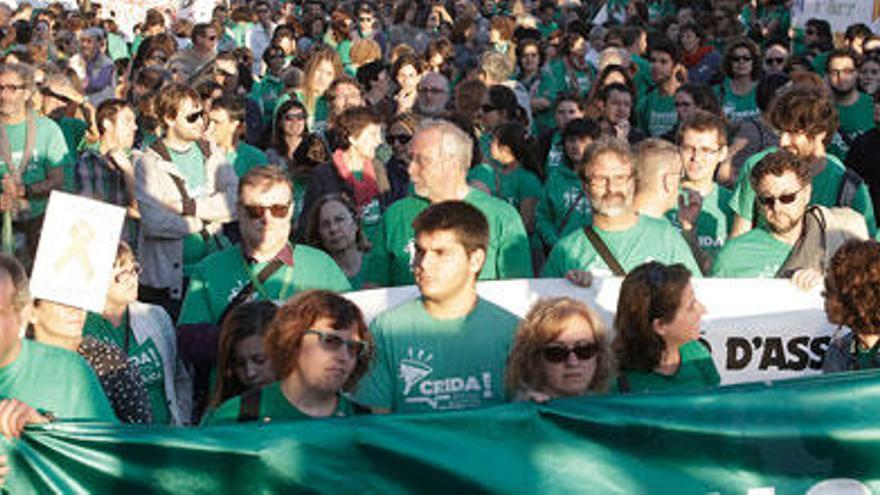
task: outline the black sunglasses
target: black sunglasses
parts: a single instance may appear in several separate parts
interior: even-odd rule
[[[769,195],[765,196],[758,196],[758,200],[763,206],[768,207],[772,207],[778,200],[781,204],[785,204],[787,205],[792,203],[796,200],[798,195],[803,189],[790,193],[784,194],[777,196],[773,196]]]
[[[387,139],[389,144],[393,144],[396,142],[400,144],[406,144],[410,142],[413,136],[406,134],[388,134]]]
[[[361,357],[367,352],[367,343],[361,340],[348,339],[322,330],[308,329],[304,333],[318,336],[319,341],[324,348],[329,351],[339,351],[344,345],[350,355],[356,357]]]
[[[262,218],[267,210],[268,210],[274,218],[283,218],[289,211],[291,203],[287,203],[285,204],[277,204],[265,206],[259,205],[246,205],[242,204],[242,206],[251,219],[258,219]]]
[[[765,59],[765,63],[770,64],[777,65],[782,64],[785,62],[785,58],[781,57],[768,57],[766,58]]]
[[[499,109],[494,106],[487,104],[483,104],[480,108],[483,113],[488,113]]]
[[[749,56],[733,56],[730,58],[732,62],[751,62],[752,58]]]
[[[543,349],[543,356],[545,360],[551,363],[560,363],[566,361],[571,353],[574,353],[578,360],[583,361],[591,359],[598,353],[599,345],[595,342],[589,343],[580,343],[570,347],[566,345],[556,344],[549,345]]]
[[[200,111],[195,112],[186,116],[185,119],[188,123],[192,124],[196,122],[201,119],[203,119],[205,115],[205,111],[204,110],[200,110]]]

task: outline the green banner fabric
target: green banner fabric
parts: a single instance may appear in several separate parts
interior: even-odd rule
[[[588,397],[555,401],[547,405],[515,404],[455,413],[379,416],[209,428],[117,427],[71,423],[34,428],[13,444],[8,489],[13,493],[134,493],[157,492],[188,493],[503,493],[625,493],[766,494],[823,493],[822,488],[861,484],[868,493],[880,493],[880,373],[871,371],[770,383],[735,386],[708,393]]]

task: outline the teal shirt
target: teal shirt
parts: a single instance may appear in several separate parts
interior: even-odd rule
[[[729,78],[725,78],[720,87],[715,87],[715,92],[720,101],[722,109],[728,120],[734,121],[757,117],[761,114],[756,101],[756,90],[757,84],[754,84],[749,92],[744,95],[736,95],[730,85],[731,82]]]
[[[411,268],[411,264],[415,250],[412,223],[416,216],[430,205],[428,200],[418,197],[406,197],[392,204],[384,213],[378,227],[372,248],[366,260],[364,281],[381,286],[395,286],[413,284],[414,280]],[[513,278],[527,278],[533,275],[531,263],[529,240],[518,212],[505,202],[472,188],[464,200],[478,209],[487,217],[490,230],[489,246],[485,262],[479,277],[482,280]]]
[[[696,224],[696,232],[700,248],[713,258],[726,242],[735,215],[729,205],[733,192],[722,186],[715,184],[713,190],[706,196],[702,198],[702,206]],[[678,219],[678,207],[668,212],[666,216],[677,229],[682,228]],[[682,191],[682,197],[687,198],[686,193]]]
[[[677,123],[678,118],[675,108],[674,97],[663,95],[659,88],[648,92],[644,99],[638,104],[637,115],[638,126],[651,136],[656,137],[660,136],[674,128]]]
[[[12,398],[17,399],[42,412],[50,412],[60,419],[92,420],[111,423],[119,423],[95,374],[85,361],[76,353],[23,338],[20,353],[12,363],[0,369],[0,398]]]
[[[838,130],[835,134],[828,148],[828,153],[832,154],[841,160],[845,159],[852,143],[863,133],[874,128],[875,124],[874,119],[873,98],[864,93],[859,92],[856,102],[848,106],[835,105],[839,115],[840,123]]]
[[[720,384],[720,377],[709,352],[699,341],[695,340],[683,345],[678,349],[681,356],[681,365],[674,375],[664,375],[653,372],[622,371],[629,386],[629,392],[655,392],[684,391],[715,387]]]
[[[838,196],[845,172],[845,167],[838,158],[832,155],[827,155],[824,169],[812,179],[812,189],[811,204],[829,207],[837,206]],[[769,153],[777,151],[777,147],[771,147],[750,157],[743,163],[738,180],[729,204],[732,210],[738,215],[747,221],[752,221],[755,205],[755,192],[751,185],[749,178],[753,169],[760,160]],[[858,189],[854,199],[850,207],[864,216],[869,234],[873,236],[877,233],[877,229],[874,209],[866,184],[862,184]]]
[[[192,144],[187,151],[182,153],[169,149],[169,153],[174,164],[184,181],[187,192],[192,199],[205,194],[207,181],[204,162],[205,158],[197,145]],[[183,250],[184,272],[185,276],[189,276],[195,264],[199,262],[210,253],[210,248],[203,236],[199,232],[186,235],[183,239]]]
[[[582,187],[582,183],[573,170],[564,164],[557,172],[549,176],[545,184],[543,193],[537,205],[535,215],[535,226],[536,232],[545,245],[552,248],[562,236],[591,223],[590,201]]]
[[[260,392],[259,420],[263,422],[290,421],[313,419],[319,419],[308,415],[297,408],[287,400],[281,389],[281,382],[277,381],[263,387]],[[241,397],[237,396],[226,401],[216,409],[208,412],[202,420],[201,426],[239,423],[238,419],[241,409]],[[349,417],[355,414],[354,408],[351,400],[340,394],[336,410],[328,417]]]
[[[610,232],[599,229],[595,229],[600,238],[604,241],[623,269],[628,272],[640,264],[650,261],[657,261],[668,264],[681,263],[687,267],[694,277],[700,277],[701,272],[686,242],[679,232],[675,230],[667,220],[640,215],[637,223],[627,230]],[[552,250],[543,269],[542,276],[552,278],[562,277],[571,269],[588,270],[600,274],[611,274],[611,270],[593,247],[582,229],[578,229],[563,237]]]
[[[517,316],[490,302],[479,298],[474,309],[464,318],[445,320],[436,319],[426,312],[421,299],[414,299],[382,313],[371,324],[377,352],[374,364],[359,385],[356,398],[362,403],[396,412],[410,413],[468,409],[505,403],[504,372],[508,354],[518,323]]]
[[[243,177],[249,170],[257,166],[262,166],[268,164],[268,159],[265,153],[261,150],[245,142],[240,142],[233,152],[227,154],[227,161],[232,164],[239,178]]]
[[[763,228],[759,227],[730,240],[718,253],[713,264],[711,272],[711,277],[728,278],[773,278],[789,256],[793,246],[778,240]]]
[[[180,314],[179,324],[218,323],[228,304],[270,262],[256,263],[245,262],[240,247],[233,246],[208,256],[194,268]],[[273,273],[262,286],[264,290],[254,290],[252,297],[257,299],[283,301],[301,291],[311,289],[324,289],[339,292],[348,292],[351,287],[345,275],[335,262],[325,252],[303,245],[295,245],[293,249],[293,265],[284,265]]]

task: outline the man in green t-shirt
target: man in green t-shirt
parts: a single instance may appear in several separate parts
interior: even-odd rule
[[[225,153],[227,160],[234,168],[237,176],[241,179],[252,167],[265,165],[269,162],[266,154],[261,150],[241,140],[240,136],[243,129],[245,118],[245,108],[241,98],[234,96],[224,96],[212,100],[209,118],[208,137]]]
[[[794,284],[806,291],[823,282],[824,272],[836,250],[849,239],[867,239],[867,230],[861,215],[849,208],[809,207],[812,189],[809,159],[782,150],[768,154],[755,166],[750,179],[756,192],[760,215],[764,221],[756,228],[727,242],[717,255],[712,270],[712,276],[732,278],[744,277],[791,278]]]
[[[489,242],[486,252],[486,260],[479,279],[527,278],[533,276],[528,237],[518,212],[507,203],[468,186],[466,179],[471,160],[472,142],[467,134],[450,122],[440,121],[421,128],[412,139],[412,162],[408,168],[416,195],[396,201],[386,210],[374,238],[373,246],[367,258],[364,276],[365,285],[394,286],[412,284],[414,279],[411,267],[414,249],[413,219],[431,204],[449,200],[460,200],[471,204],[481,211],[489,223]]]
[[[838,126],[837,112],[824,89],[797,85],[776,97],[771,111],[770,120],[773,126],[780,131],[780,147],[809,160],[812,177],[812,191],[811,204],[829,207],[844,206],[854,209],[864,217],[870,234],[874,235],[877,231],[874,209],[868,189],[864,182],[854,174],[849,172],[839,159],[826,153],[826,147]],[[755,194],[750,178],[753,168],[765,156],[778,150],[772,147],[755,154],[746,160],[741,167],[738,180],[729,204],[735,215],[730,237],[735,237],[751,230],[754,226]]]
[[[649,56],[651,65],[651,75],[654,85],[639,103],[637,111],[637,122],[640,128],[651,136],[660,136],[672,129],[677,121],[677,114],[675,109],[674,94],[683,83],[686,77],[686,70],[680,60],[680,50],[674,43],[665,38],[658,38],[650,43],[649,50]]]
[[[0,254],[0,357],[0,398],[4,399],[4,405],[0,406],[0,411],[5,411],[10,404],[5,399],[14,399],[24,403],[45,415],[68,419],[96,420],[111,423],[118,422],[95,374],[80,356],[72,352],[21,338],[31,302],[25,271],[18,261],[6,254]],[[26,414],[33,421],[44,421],[31,414]],[[16,407],[22,414],[26,410]],[[12,424],[4,421],[5,426]]]
[[[832,99],[839,115],[840,124],[829,147],[829,152],[839,158],[844,159],[851,145],[858,136],[874,127],[873,101],[870,95],[860,92],[857,85],[858,69],[856,61],[856,54],[847,48],[840,48],[830,51],[826,64],[826,78],[831,91]]]
[[[303,245],[292,245],[288,242],[293,208],[292,187],[288,176],[277,166],[253,168],[241,179],[237,204],[240,231],[242,239],[241,246],[231,246],[206,258],[194,268],[178,324],[219,323],[232,306],[254,299],[283,301],[300,291],[308,289],[324,289],[343,292],[351,289],[347,277],[331,258],[322,251]]]
[[[65,169],[70,159],[68,148],[62,132],[56,123],[49,118],[36,116],[27,106],[35,91],[33,70],[29,67],[21,64],[2,64],[0,68],[0,156],[0,178],[2,182],[2,193],[0,197],[0,211],[10,213],[15,221],[13,231],[24,236],[22,259],[30,260],[35,254],[48,197],[52,190],[64,188]]]
[[[690,232],[695,234],[697,243],[690,244],[696,249],[695,256],[702,267],[707,271],[713,258],[725,243],[734,215],[728,204],[733,192],[714,181],[714,177],[719,166],[728,157],[727,134],[727,126],[722,118],[709,112],[697,110],[681,123],[678,132],[678,140],[684,164],[684,178],[682,182],[682,192],[674,215],[670,216],[671,220],[686,233]]]
[[[358,392],[359,401],[383,410],[406,413],[469,409],[504,403],[503,383],[505,363],[518,321],[517,316],[477,296],[476,279],[486,260],[490,234],[488,222],[478,209],[462,201],[445,201],[430,206],[418,215],[414,222],[415,239],[413,269],[421,297],[381,313],[370,325],[377,348],[376,360]]]
[[[591,199],[593,222],[592,229],[625,273],[644,262],[654,260],[669,264],[682,263],[696,276],[700,271],[686,242],[667,220],[640,215],[634,206],[636,183],[631,150],[626,142],[615,138],[602,137],[587,149],[580,172],[584,187]],[[579,229],[563,237],[551,252],[543,269],[542,277],[565,277],[580,285],[589,279],[588,270],[609,275],[615,273],[612,262],[606,262],[597,244],[590,241],[586,229]]]

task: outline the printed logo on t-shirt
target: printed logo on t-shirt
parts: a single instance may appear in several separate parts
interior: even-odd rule
[[[137,368],[143,378],[144,384],[149,386],[154,383],[163,381],[162,370],[162,361],[155,344],[152,339],[147,339],[142,345],[132,348],[129,354],[129,362]]]
[[[377,225],[381,218],[381,210],[378,198],[373,198],[370,202],[362,207],[361,212],[361,217],[364,225]]]
[[[493,399],[492,380],[492,374],[487,371],[474,375],[434,376],[434,368],[432,364],[434,354],[423,349],[417,349],[410,347],[407,352],[407,357],[400,360],[398,377],[402,380],[403,389],[402,393],[404,402],[408,404],[424,404],[434,410],[449,410],[470,408],[480,406],[483,401]]]
[[[407,257],[407,264],[413,271],[413,263],[415,259],[415,250],[416,252],[415,243],[415,239],[411,238],[404,246],[403,251]]]
[[[649,131],[652,136],[660,136],[674,127],[677,122],[678,117],[676,111],[663,111],[651,110],[649,116],[649,122],[648,127]]]

